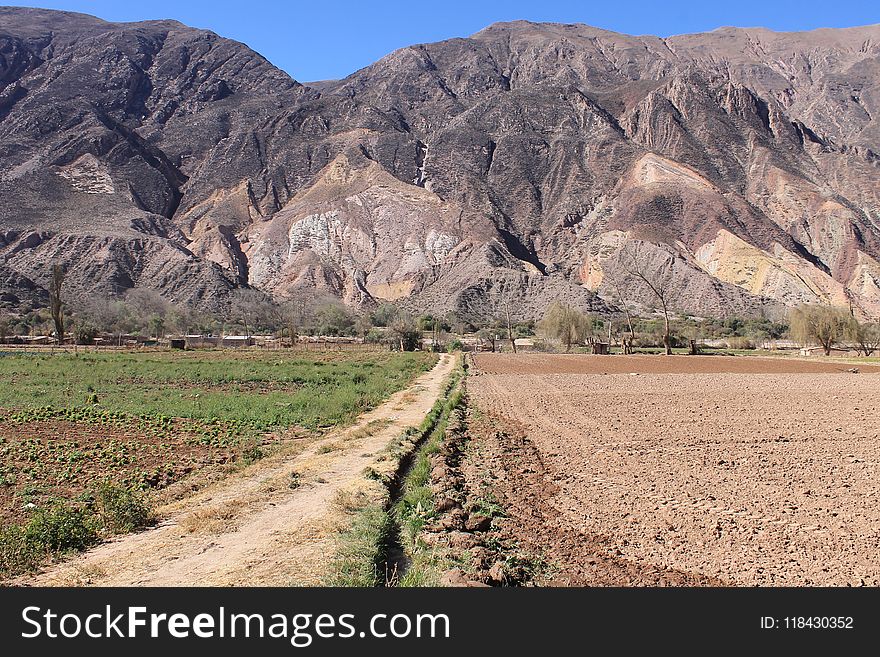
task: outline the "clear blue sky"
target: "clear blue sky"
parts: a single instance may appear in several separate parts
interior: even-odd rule
[[[143,0],[137,3],[126,0],[45,0],[23,5],[83,12],[114,21],[172,18],[192,26],[210,29],[221,35],[244,42],[300,81],[341,78],[403,46],[471,34],[494,22],[519,19],[585,24],[631,34],[652,34],[662,36],[711,30],[721,26],[762,27],[786,31],[810,30],[819,27],[843,27],[880,23],[880,0],[698,0],[605,0],[591,1],[561,0],[408,0],[404,3],[379,0],[212,0]]]

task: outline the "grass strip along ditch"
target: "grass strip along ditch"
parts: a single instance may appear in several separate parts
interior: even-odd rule
[[[326,583],[333,586],[423,586],[436,584],[442,571],[449,567],[448,560],[419,539],[422,528],[436,515],[431,487],[431,457],[440,450],[451,418],[458,413],[463,402],[466,361],[460,353],[456,367],[450,375],[439,398],[421,424],[406,430],[379,455],[376,462],[363,473],[367,483],[355,493],[343,492],[336,503],[351,516],[351,523],[339,535],[336,555]]]

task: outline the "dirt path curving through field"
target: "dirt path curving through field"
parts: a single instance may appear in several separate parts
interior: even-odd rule
[[[266,459],[167,509],[165,519],[155,528],[107,542],[82,555],[55,566],[34,577],[23,578],[16,583],[25,585],[174,586],[207,585],[308,585],[321,583],[334,550],[334,537],[341,517],[333,502],[341,492],[357,484],[375,454],[408,427],[419,424],[431,408],[455,364],[454,357],[443,355],[437,365],[404,391],[398,392],[377,408],[360,416],[354,425],[325,436],[297,453],[286,451]]]

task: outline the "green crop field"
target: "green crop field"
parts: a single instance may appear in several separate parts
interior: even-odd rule
[[[408,383],[418,373],[430,368],[437,358],[428,353],[354,352],[327,352],[299,355],[280,352],[249,352],[209,351],[189,352],[54,354],[14,354],[0,357],[0,410],[93,407],[134,416],[177,417],[236,423],[261,430],[296,425],[311,429],[347,422]]]
[[[0,524],[10,529],[37,519],[42,523],[62,505],[79,512],[93,508],[102,493],[112,501],[131,492],[144,496],[205,468],[238,466],[260,458],[269,445],[277,445],[291,428],[294,436],[320,432],[349,423],[437,363],[435,354],[373,351],[330,352],[240,351],[218,350],[186,352],[34,353],[3,353],[0,357]],[[5,549],[0,544],[0,574],[21,569],[3,563]]]

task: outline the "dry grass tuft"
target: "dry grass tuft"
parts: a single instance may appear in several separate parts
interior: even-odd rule
[[[189,533],[208,534],[218,534],[230,532],[237,528],[237,521],[241,516],[245,506],[242,500],[235,499],[220,506],[204,509],[197,509],[180,520],[179,525],[183,530]]]

